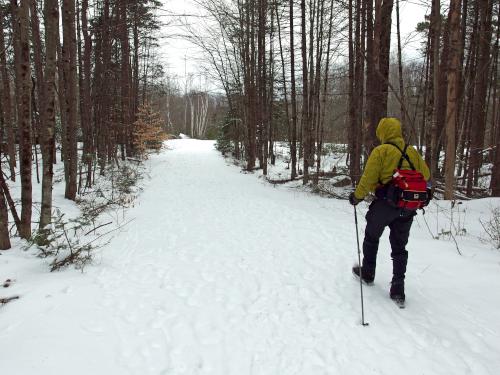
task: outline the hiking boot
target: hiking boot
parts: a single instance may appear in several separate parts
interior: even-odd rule
[[[368,285],[372,285],[374,281],[374,273],[366,271],[367,270],[362,270],[362,267],[358,266],[354,266],[352,269],[352,273],[359,279],[362,272],[362,282]]]
[[[390,294],[390,298],[397,301],[405,301],[404,285],[404,281],[394,281],[391,283]]]

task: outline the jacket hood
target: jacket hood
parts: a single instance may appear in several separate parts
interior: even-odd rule
[[[382,118],[377,126],[376,135],[379,140],[382,144],[389,142],[395,142],[399,143],[403,140],[402,137],[402,132],[401,125],[400,121],[396,118]]]

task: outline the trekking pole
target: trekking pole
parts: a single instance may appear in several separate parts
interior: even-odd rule
[[[364,303],[363,292],[362,277],[362,273],[361,258],[360,251],[359,236],[358,227],[357,210],[355,205],[354,208],[354,214],[355,218],[356,234],[357,245],[358,255],[358,261],[360,272],[360,290],[361,302],[362,324],[363,326],[367,326],[370,324],[367,322],[365,322],[364,315]]]

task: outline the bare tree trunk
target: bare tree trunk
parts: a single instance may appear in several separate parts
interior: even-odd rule
[[[500,125],[498,113],[499,111],[500,101],[498,95],[498,88],[499,53],[500,31],[500,17],[497,17],[497,30],[496,41],[494,46],[492,55],[493,59],[492,69],[491,90],[493,90],[492,98],[493,104],[491,113],[490,136],[490,143],[492,150],[490,153],[490,159],[493,160],[495,159],[496,147],[495,147],[498,142],[499,135],[500,131]],[[490,183],[490,188],[494,188],[493,177]],[[500,13],[500,5],[497,10],[498,14]]]
[[[57,100],[61,124],[61,153],[60,155],[61,161],[64,161],[67,152],[68,146],[67,128],[68,120],[67,118],[68,114],[66,99],[67,94],[66,91],[65,78],[68,74],[65,69],[64,58],[59,34],[58,32],[56,41],[57,45],[57,57],[56,61],[57,67]],[[68,173],[67,164],[64,164],[65,181],[68,181]]]
[[[10,177],[12,181],[15,181],[16,175],[16,151],[15,146],[16,144],[14,128],[15,123],[14,110],[11,97],[10,80],[7,69],[6,50],[4,32],[4,28],[0,26],[0,72],[2,80],[2,104],[4,123],[7,135],[7,152],[9,157]],[[0,8],[0,25],[4,24],[3,12]]]
[[[44,116],[44,124],[41,129],[42,143],[43,172],[42,185],[42,201],[40,219],[40,229],[44,228],[51,223],[52,215],[52,195],[54,152],[53,148],[54,144],[55,128],[55,99],[56,77],[55,79],[56,67],[57,41],[59,30],[59,9],[57,0],[45,0],[45,38],[46,54],[45,73],[44,98],[45,107],[43,108]]]
[[[442,34],[443,46],[440,59],[438,93],[438,99],[436,104],[436,146],[435,153],[437,156],[435,159],[435,165],[430,169],[434,168],[436,177],[442,175],[440,169],[439,161],[441,152],[444,146],[443,137],[445,130],[447,99],[448,73],[450,46],[449,42],[450,38],[450,15],[448,15],[448,19],[444,24],[444,28]]]
[[[42,61],[43,51],[40,33],[40,26],[36,1],[30,2],[31,22],[31,33],[33,49],[33,58],[35,75],[36,79],[31,78],[33,83],[32,94],[32,104],[33,112],[32,116],[33,140],[33,147],[35,160],[37,183],[40,183],[39,173],[38,152],[37,146],[40,142],[40,130],[44,122],[44,113],[43,109],[45,105],[43,96],[44,90],[43,63]]]
[[[431,20],[432,38],[432,55],[430,58],[432,62],[432,105],[432,116],[430,134],[430,141],[427,145],[429,148],[428,154],[430,158],[428,162],[431,170],[431,177],[434,179],[436,175],[439,156],[437,153],[437,124],[439,93],[439,54],[441,21],[440,8],[440,0],[433,0]]]
[[[404,85],[403,73],[402,54],[401,38],[400,25],[400,17],[399,6],[400,0],[396,0],[396,17],[397,35],[398,57],[399,86],[400,96],[401,101],[400,108],[400,114],[402,122],[405,126],[408,126],[408,120],[406,114],[406,104]]]
[[[189,103],[190,120],[189,125],[190,123],[189,132],[189,136],[193,137],[194,139],[196,136],[194,126],[195,108],[194,109],[192,94],[191,94],[187,96]]]
[[[31,107],[31,72],[29,38],[29,0],[21,0],[19,7],[17,0],[11,0],[13,15],[13,28],[15,37],[14,44],[14,52],[17,56],[16,77],[19,86],[17,110],[19,123],[20,153],[21,185],[21,200],[22,204],[21,217],[21,229],[20,234],[21,238],[28,239],[31,235],[32,199],[32,158]]]
[[[4,179],[3,175],[2,166],[0,162],[0,250],[7,250],[11,248],[9,233],[9,222],[8,212],[6,204],[6,197],[10,197],[7,186]],[[12,203],[13,210],[12,214],[15,219],[16,225],[20,228],[19,220],[16,213],[15,208],[13,201],[8,203]]]
[[[493,163],[492,174],[491,188],[493,197],[500,197],[500,137],[497,135],[497,141],[495,149],[495,158]],[[499,122],[500,120],[500,111],[498,111],[496,117],[496,121]]]
[[[375,136],[375,129],[376,125],[374,122],[378,120],[373,117],[373,108],[374,94],[376,90],[375,71],[374,29],[373,14],[373,0],[363,0],[366,10],[366,88],[365,92],[366,100],[365,114],[363,124],[364,131],[363,138],[363,143],[365,150],[364,154],[366,158],[371,150],[372,141]]]
[[[302,134],[303,132],[302,143],[304,151],[304,172],[303,183],[306,184],[309,182],[309,150],[310,146],[309,127],[309,105],[310,107],[309,98],[308,71],[307,47],[306,40],[306,13],[305,0],[301,0],[301,40],[302,62],[302,79],[303,83],[302,94],[303,98],[302,109]]]
[[[290,144],[291,162],[292,166],[291,175],[291,179],[294,180],[297,176],[297,111],[296,88],[295,66],[294,29],[294,0],[290,0],[290,42],[291,48],[290,48],[291,89],[291,102],[292,138]]]
[[[431,170],[431,179],[435,178],[437,162],[437,119],[437,111],[439,92],[439,57],[441,16],[440,15],[440,0],[432,0],[432,8],[430,17],[429,42],[430,42],[429,53],[430,73],[426,85],[428,89],[428,96],[427,119],[430,120],[430,127],[426,126],[426,145],[425,158]]]
[[[349,84],[349,90],[351,98],[349,102],[349,121],[350,125],[349,136],[349,153],[350,175],[352,183],[356,184],[360,176],[360,170],[362,135],[363,113],[360,109],[363,109],[364,85],[365,35],[365,17],[366,11],[365,6],[365,2],[361,0],[356,0],[356,4],[355,8],[356,12],[355,18],[350,19],[350,23],[355,23],[354,38],[350,52],[352,61],[349,64],[349,74],[351,82]],[[351,25],[351,34],[353,31],[353,26]]]
[[[457,144],[457,159],[458,165],[457,172],[457,176],[462,176],[465,162],[464,160],[466,141],[467,125],[468,125],[466,113],[469,107],[467,98],[468,90],[465,83],[466,79],[469,74],[469,63],[471,52],[468,53],[467,62],[464,67],[465,54],[466,48],[467,20],[469,16],[469,8],[468,4],[469,0],[463,0],[461,29],[462,31],[461,44],[460,48],[461,52],[459,68],[460,78],[460,83],[459,87],[460,91],[459,96],[460,100],[459,104]],[[478,12],[474,11],[474,23],[472,29],[476,31],[472,33],[471,41],[468,50],[472,52],[475,38],[474,37],[477,33],[477,28]],[[462,185],[466,182],[462,177]]]
[[[349,0],[348,9],[348,82],[348,143],[349,167],[351,181],[354,185],[356,181],[355,172],[354,172],[356,161],[354,160],[355,146],[356,141],[355,136],[356,118],[355,120],[356,102],[354,89],[355,83],[354,70],[355,60],[353,34],[353,25],[354,21],[353,16],[353,0]],[[354,38],[357,43],[357,33]],[[357,27],[355,31],[358,31]]]
[[[120,33],[121,55],[121,110],[122,128],[120,132],[121,153],[122,160],[125,160],[126,155],[132,155],[133,153],[131,130],[131,108],[130,85],[130,50],[128,34],[128,27],[127,8],[130,0],[120,0]]]
[[[427,144],[427,111],[429,104],[429,90],[426,84],[429,82],[430,70],[430,39],[430,32],[427,39],[427,44],[425,56],[426,56],[425,63],[425,73],[423,74],[424,80],[423,90],[422,118],[419,137],[419,151],[423,152],[425,145],[425,160],[428,161],[427,154],[428,149]]]
[[[381,101],[379,104],[379,119],[387,115],[387,108],[389,85],[389,68],[390,58],[391,36],[393,0],[383,0],[381,10],[381,28],[382,26],[380,37],[380,51],[379,64],[380,78],[379,78],[381,85],[380,91],[381,95]]]
[[[459,84],[460,44],[460,24],[461,0],[450,0],[449,18],[450,22],[449,29],[450,38],[449,45],[450,57],[448,69],[447,104],[446,111],[446,140],[445,179],[445,190],[444,199],[451,200],[454,196],[456,148],[456,130],[458,106]]]
[[[311,110],[312,114],[311,119],[311,132],[313,140],[311,150],[312,161],[311,166],[314,166],[314,158],[316,154],[316,168],[317,172],[313,181],[316,186],[319,180],[319,171],[321,163],[321,151],[322,146],[321,135],[321,102],[320,98],[321,94],[321,70],[323,54],[324,40],[324,2],[319,2],[317,5],[316,18],[316,58],[314,75],[314,79],[311,79],[311,95],[312,101]],[[315,44],[313,40],[311,44]],[[312,68],[311,71],[313,73]]]
[[[33,127],[34,145],[36,146],[38,133],[37,133],[44,122],[43,116],[44,100],[44,86],[43,65],[42,58],[43,54],[41,41],[39,19],[38,14],[37,1],[30,2],[31,22],[31,31],[33,50],[33,62],[36,80],[35,79],[36,85],[35,83],[36,96],[32,90],[32,102],[36,104],[34,106],[35,108],[33,118]],[[38,103],[38,108],[37,107],[36,103]],[[39,111],[35,110],[39,109]]]
[[[9,237],[8,214],[4,193],[2,186],[0,184],[0,250],[7,250],[11,248],[10,238]],[[2,173],[1,168],[0,169],[0,173]]]
[[[371,82],[367,90],[367,131],[365,141],[366,151],[370,152],[376,144],[376,138],[375,133],[378,122],[381,118],[386,116],[387,111],[389,62],[390,50],[391,22],[391,17],[393,6],[393,0],[375,0],[375,19],[373,31],[373,36],[370,35],[372,14],[367,17],[368,57],[367,66],[373,64],[373,68],[369,68],[367,78],[367,82]],[[367,12],[372,12],[368,7]]]
[[[62,52],[65,75],[64,79],[65,89],[65,95],[67,118],[66,134],[67,138],[64,162],[67,176],[65,194],[66,199],[76,200],[77,186],[77,164],[78,160],[77,149],[77,140],[76,136],[77,130],[77,117],[78,111],[77,88],[77,71],[76,48],[75,6],[75,0],[63,0],[62,6],[63,18],[62,27],[63,25],[63,43]]]
[[[93,133],[91,115],[91,91],[90,86],[91,78],[91,62],[92,40],[88,28],[88,0],[82,0],[81,15],[82,28],[84,48],[83,55],[83,71],[79,74],[83,77],[81,91],[81,115],[83,139],[83,145],[82,164],[86,166],[86,187],[90,187],[92,184],[93,139],[92,134]]]
[[[207,119],[209,104],[210,106],[210,99],[208,94],[204,93],[203,93],[200,98],[200,102],[201,107],[200,110],[199,131],[199,135],[201,139],[204,139],[206,134],[206,130],[208,125],[208,119]]]
[[[476,79],[474,85],[473,114],[472,115],[475,123],[474,130],[471,134],[470,164],[468,169],[467,192],[468,197],[472,194],[472,187],[477,185],[479,172],[482,161],[482,155],[486,123],[486,98],[488,86],[489,69],[491,61],[490,57],[492,30],[492,0],[485,0],[478,2],[480,18],[478,61],[476,72]]]
[[[285,113],[286,117],[287,129],[288,140],[290,145],[290,153],[292,153],[292,145],[293,141],[292,128],[292,123],[291,123],[288,97],[287,84],[285,64],[282,39],[280,17],[278,11],[278,7],[279,6],[275,5],[275,10],[277,23],[278,37],[279,47],[280,51],[281,65],[283,86],[283,90]],[[295,179],[293,164],[292,166],[292,173],[293,177],[291,179]],[[293,48],[290,48],[290,52],[293,53]],[[289,161],[292,163],[294,161]]]
[[[317,176],[319,177],[320,170],[321,164],[321,153],[324,140],[324,127],[326,112],[327,91],[328,89],[329,79],[331,46],[333,29],[333,21],[334,3],[332,2],[330,6],[327,42],[326,63],[325,61],[324,71],[322,99],[320,119],[319,120],[319,152],[317,164]]]
[[[132,110],[134,114],[133,122],[135,122],[138,119],[136,115],[138,111],[139,105],[139,79],[140,81],[139,72],[139,52],[140,44],[138,18],[138,3],[140,2],[135,2],[134,8],[133,27],[133,46],[134,50],[133,65],[133,91],[132,95],[133,99],[133,106]]]
[[[266,38],[267,10],[267,0],[258,0],[258,28],[257,32],[258,46],[258,54],[257,71],[258,80],[257,84],[259,95],[259,100],[258,123],[260,128],[259,147],[259,154],[260,166],[263,170],[263,176],[267,175],[268,143],[268,111],[267,88]]]
[[[256,139],[257,131],[257,119],[256,115],[257,109],[256,74],[256,64],[255,31],[255,0],[247,0],[246,5],[246,25],[247,32],[246,36],[247,60],[248,89],[247,126],[248,141],[247,146],[247,169],[251,170],[255,168],[255,162],[257,155]]]
[[[96,55],[101,57],[96,64],[95,79],[96,100],[95,107],[95,126],[97,151],[100,174],[103,175],[105,168],[108,152],[109,140],[112,130],[110,125],[111,117],[111,103],[110,99],[111,95],[110,88],[113,84],[111,72],[111,55],[112,49],[111,30],[115,25],[110,13],[110,0],[104,0],[101,18],[102,16],[103,21],[99,26],[100,38],[96,38]],[[100,53],[97,53],[99,45]]]
[[[356,62],[354,69],[355,79],[355,94],[359,109],[356,113],[356,121],[355,136],[356,140],[353,157],[356,161],[354,172],[355,178],[359,179],[361,175],[361,168],[363,136],[364,113],[363,108],[365,107],[364,96],[366,80],[365,79],[365,56],[366,22],[367,12],[364,1],[358,0],[358,11],[362,14],[358,17],[360,33],[359,38],[356,44],[357,53]]]

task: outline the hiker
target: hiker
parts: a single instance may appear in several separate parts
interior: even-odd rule
[[[416,209],[425,207],[431,198],[430,186],[428,182],[430,175],[429,168],[416,149],[405,143],[402,135],[401,122],[395,118],[382,118],[377,127],[376,134],[381,144],[371,152],[363,174],[356,189],[349,197],[349,202],[355,206],[362,201],[370,193],[375,192],[376,199],[370,204],[366,218],[367,222],[363,246],[363,257],[362,266],[354,266],[352,271],[355,276],[360,277],[365,284],[373,284],[376,268],[376,260],[380,237],[387,225],[390,229],[390,242],[392,250],[391,255],[393,263],[393,275],[390,291],[390,299],[405,302],[404,283],[408,257],[408,253],[406,249],[413,219],[416,214]],[[402,175],[410,174],[417,177],[419,189],[412,189],[410,196],[404,199],[396,198],[394,192],[399,192],[399,198],[403,188],[394,189],[399,180],[395,177]]]

